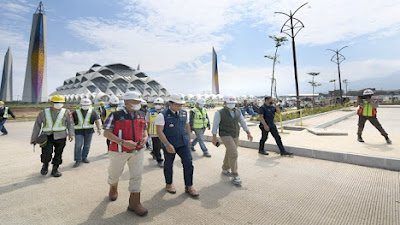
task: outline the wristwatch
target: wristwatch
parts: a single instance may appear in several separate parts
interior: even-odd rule
[[[171,144],[167,141],[168,142],[163,143],[166,148],[167,146]]]
[[[124,141],[122,138],[119,142],[119,145],[123,145]]]

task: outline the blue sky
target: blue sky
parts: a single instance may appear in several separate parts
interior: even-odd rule
[[[290,12],[305,2],[294,0],[189,0],[185,1],[171,0],[121,0],[117,1],[105,0],[43,0],[48,22],[48,46],[47,59],[48,93],[52,92],[66,79],[75,75],[77,71],[88,70],[93,63],[104,65],[120,62],[135,68],[140,63],[142,70],[157,80],[170,91],[190,94],[211,92],[211,50],[214,45],[218,55],[220,86],[221,93],[239,95],[247,94],[262,95],[269,93],[272,68],[272,62],[263,57],[274,53],[274,42],[267,37],[271,35],[283,36],[278,32],[286,18],[281,15],[274,15],[275,11]],[[296,15],[306,25],[296,38],[300,93],[312,93],[312,88],[308,83],[311,79],[307,72],[321,72],[316,81],[322,84],[316,91],[325,92],[332,89],[334,85],[328,81],[337,78],[337,70],[335,64],[329,61],[332,55],[326,48],[337,49],[349,45],[342,53],[347,57],[341,66],[342,78],[350,80],[349,89],[360,89],[366,87],[374,87],[378,89],[400,89],[400,19],[397,12],[400,7],[400,2],[395,0],[382,1],[378,0],[310,0],[308,5],[302,8]],[[1,11],[0,16],[0,54],[4,55],[10,46],[12,51],[14,63],[14,99],[21,95],[25,72],[32,15],[35,11],[39,1],[15,0],[0,0]],[[291,41],[279,49],[280,62],[277,66],[276,71],[278,94],[295,94]]]

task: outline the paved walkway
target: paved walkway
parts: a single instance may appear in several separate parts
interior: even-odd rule
[[[200,199],[193,199],[187,196],[184,191],[180,160],[175,163],[175,183],[178,192],[174,195],[167,194],[164,190],[164,180],[162,171],[151,158],[147,150],[144,162],[144,168],[142,201],[149,211],[148,217],[140,218],[126,210],[129,194],[127,190],[129,177],[127,170],[123,173],[119,188],[120,198],[113,203],[108,200],[107,170],[108,162],[105,146],[105,139],[101,136],[94,136],[89,158],[91,164],[85,164],[77,168],[73,168],[73,143],[68,143],[64,153],[64,161],[61,167],[62,177],[56,178],[39,175],[40,165],[40,151],[32,152],[32,147],[28,144],[33,122],[8,123],[9,135],[0,137],[0,212],[1,224],[120,224],[281,224],[397,224],[400,219],[400,173],[391,171],[300,157],[289,158],[276,155],[264,156],[258,155],[253,149],[239,148],[239,171],[244,184],[240,187],[233,186],[227,177],[221,175],[221,164],[224,154],[224,146],[217,148],[207,143],[213,158],[202,158],[200,150],[193,153],[195,172],[194,183],[200,194]]]

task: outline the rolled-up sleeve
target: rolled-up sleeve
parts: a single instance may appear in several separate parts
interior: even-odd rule
[[[219,111],[215,112],[215,113],[213,121],[212,134],[215,135],[217,134],[219,128],[220,120],[221,122],[221,117]]]

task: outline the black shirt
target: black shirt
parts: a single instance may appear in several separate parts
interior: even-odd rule
[[[5,112],[5,108],[4,106],[1,110],[0,108],[0,120],[7,119],[3,117]],[[15,115],[13,113],[10,109],[9,107],[8,110],[9,118],[10,116],[13,117],[15,120]]]
[[[265,104],[264,104],[260,107],[259,112],[260,115],[261,113],[264,117],[264,119],[268,126],[275,126],[274,121],[276,110],[275,106],[273,105],[268,106]],[[260,124],[262,125],[261,121]]]
[[[92,128],[90,129],[79,129],[75,130],[75,134],[78,135],[82,135],[94,133],[94,129]],[[90,120],[90,124],[94,124],[95,121],[99,119],[100,119],[98,114],[96,110],[94,109],[93,108],[92,114]],[[73,119],[74,123],[74,125],[76,125],[80,122],[79,121],[76,111],[75,110],[72,114]],[[81,110],[83,117],[84,118],[85,118],[88,111],[89,110]]]

